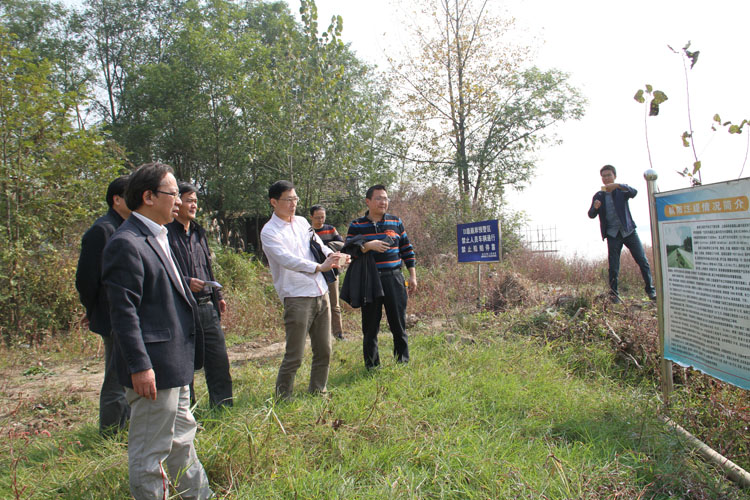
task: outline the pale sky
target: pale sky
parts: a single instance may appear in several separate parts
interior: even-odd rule
[[[750,99],[747,87],[750,70],[747,60],[746,20],[750,19],[750,2],[743,0],[710,2],[694,0],[675,0],[615,2],[596,0],[512,0],[492,2],[503,6],[516,18],[518,27],[541,41],[535,62],[542,69],[556,68],[570,74],[570,80],[589,100],[584,119],[564,124],[557,131],[563,145],[551,146],[540,153],[536,175],[529,188],[510,197],[513,209],[526,211],[531,227],[555,227],[560,249],[566,257],[574,254],[595,258],[606,256],[606,244],[601,241],[598,222],[586,216],[592,196],[600,187],[599,168],[608,162],[618,169],[618,181],[634,186],[640,193],[630,204],[642,240],[649,245],[651,240],[644,171],[650,167],[645,143],[643,106],[633,100],[634,93],[648,83],[665,92],[670,99],[662,105],[660,116],[649,118],[649,141],[660,190],[665,191],[687,187],[689,182],[674,172],[694,163],[691,150],[683,147],[680,137],[688,128],[684,73],[681,58],[667,49],[668,44],[679,51],[689,39],[693,50],[700,50],[699,61],[688,74],[695,145],[703,167],[703,184],[738,178],[745,158],[749,131],[731,137],[725,130],[711,132],[713,114],[734,122],[750,117]],[[384,49],[409,42],[389,0],[316,0],[320,28],[326,28],[332,14],[342,15],[344,22],[342,37],[362,59],[385,69]],[[298,15],[299,1],[288,0],[291,10]],[[743,177],[750,176],[750,165],[746,165]]]

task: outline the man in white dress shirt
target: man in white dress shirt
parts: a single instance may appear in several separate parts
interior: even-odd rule
[[[269,200],[274,212],[271,218],[264,226],[261,232],[263,250],[269,262],[275,288],[284,305],[284,320],[286,335],[285,354],[278,372],[275,391],[278,398],[287,399],[291,397],[295,376],[303,358],[306,334],[310,335],[313,357],[308,391],[312,393],[326,393],[331,349],[330,312],[328,285],[322,273],[338,267],[339,258],[349,259],[348,255],[333,252],[322,242],[304,217],[295,215],[298,199],[292,182],[280,180],[269,187]],[[317,262],[311,248],[311,239],[317,242],[326,258],[321,264]]]

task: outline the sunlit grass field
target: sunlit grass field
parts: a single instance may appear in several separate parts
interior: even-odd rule
[[[271,397],[279,360],[271,358],[234,367],[236,405],[228,411],[212,412],[200,400],[195,413],[202,425],[197,440],[198,452],[218,496],[224,498],[380,499],[384,498],[569,499],[630,498],[745,498],[735,486],[710,473],[707,465],[690,457],[688,450],[657,419],[658,402],[654,388],[642,383],[623,384],[609,373],[616,365],[611,352],[595,346],[558,345],[554,347],[520,336],[500,335],[497,320],[481,314],[469,329],[415,328],[411,340],[412,362],[397,366],[388,355],[392,343],[387,332],[380,335],[383,367],[370,373],[363,368],[359,341],[336,342],[327,397],[304,394],[309,370],[309,353],[297,377],[297,392],[291,402],[275,404]],[[0,498],[128,499],[126,440],[104,440],[97,435],[95,408],[90,408],[89,423],[69,433],[9,442],[0,459]]]

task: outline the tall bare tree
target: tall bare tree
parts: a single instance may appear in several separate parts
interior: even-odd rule
[[[532,174],[534,167],[533,154],[541,144],[551,139],[550,127],[558,122],[583,116],[584,99],[567,81],[567,75],[555,70],[542,71],[530,64],[529,48],[511,42],[515,27],[514,19],[489,12],[490,1],[486,0],[420,0],[417,11],[405,18],[413,20],[409,27],[414,43],[407,46],[401,57],[391,57],[392,78],[407,127],[414,134],[408,157],[432,175],[437,173],[455,181],[458,193],[474,205],[490,197],[500,204],[506,186],[522,187]]]

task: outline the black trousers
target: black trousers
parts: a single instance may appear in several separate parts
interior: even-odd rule
[[[127,429],[130,415],[130,409],[125,394],[125,389],[119,382],[117,373],[113,366],[112,354],[114,341],[112,336],[102,336],[104,346],[105,364],[104,377],[100,394],[99,430],[102,435],[114,434],[116,431]]]
[[[210,406],[232,406],[233,400],[232,380],[230,373],[230,365],[227,352],[224,335],[217,312],[212,301],[198,306],[199,317],[204,336],[204,370],[209,397]],[[195,401],[194,385],[190,383],[191,402]]]
[[[620,266],[620,258],[623,245],[627,247],[640,269],[644,283],[644,288],[646,293],[650,298],[656,294],[648,261],[643,247],[636,230],[629,235],[625,238],[619,232],[616,237],[607,236],[609,272],[609,283],[612,295],[618,296],[618,281]]]
[[[383,289],[385,295],[362,307],[363,354],[366,368],[370,368],[380,365],[377,336],[379,332],[383,306],[385,308],[387,321],[393,336],[393,352],[398,362],[409,362],[408,338],[406,332],[406,318],[407,294],[403,275],[400,269],[392,271],[386,271],[380,274],[380,278]]]

